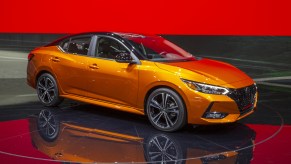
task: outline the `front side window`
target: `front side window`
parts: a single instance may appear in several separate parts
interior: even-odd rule
[[[97,57],[111,59],[115,59],[116,55],[123,53],[129,53],[129,51],[120,43],[116,40],[106,37],[102,37],[98,38],[98,39],[96,51],[96,55],[95,56]]]
[[[67,39],[65,40],[61,42],[60,42],[59,46],[66,52],[68,51],[69,43],[70,43],[70,39]]]
[[[60,45],[64,51],[65,51],[72,54],[86,55],[88,54],[89,46],[91,41],[91,37],[89,35],[88,37],[84,37],[72,38],[61,43],[61,45]]]

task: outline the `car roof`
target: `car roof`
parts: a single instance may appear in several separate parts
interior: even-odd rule
[[[155,35],[146,35],[133,33],[121,32],[84,32],[82,33],[70,34],[56,40],[51,43],[45,46],[51,46],[55,45],[64,40],[71,37],[75,37],[85,35],[102,35],[111,36],[117,38],[115,37],[119,38],[119,37],[128,39],[129,38],[144,38],[148,36],[157,36]]]

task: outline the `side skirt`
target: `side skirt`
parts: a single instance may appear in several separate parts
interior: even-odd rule
[[[140,115],[144,115],[143,109],[135,108],[136,107],[127,106],[119,104],[109,102],[101,100],[88,98],[86,97],[79,96],[70,94],[65,94],[67,95],[60,95],[60,96],[65,98],[70,99],[87,103],[101,106],[109,108],[111,108],[122,111],[138,114]]]

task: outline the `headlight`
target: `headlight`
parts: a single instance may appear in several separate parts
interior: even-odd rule
[[[216,86],[211,85],[207,84],[199,83],[183,79],[181,80],[186,83],[188,87],[194,90],[205,93],[210,94],[221,94],[225,95],[230,91],[227,88]]]

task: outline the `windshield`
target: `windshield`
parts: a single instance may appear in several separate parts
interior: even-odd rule
[[[144,37],[129,37],[127,38],[130,42],[135,48],[136,49],[148,59],[154,61],[166,61],[164,62],[171,61],[184,61],[195,60],[195,57],[181,48],[167,40],[161,37],[155,36],[148,36]]]

